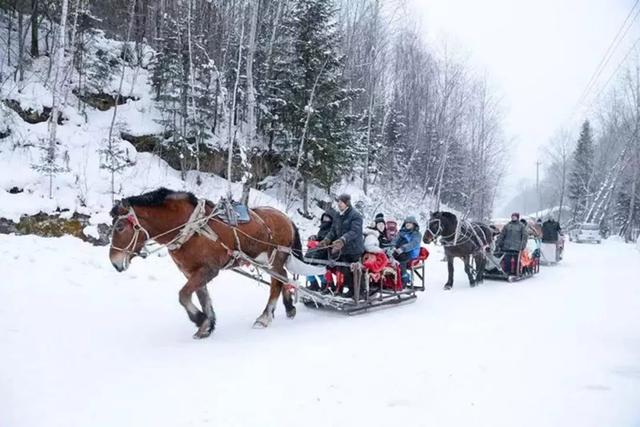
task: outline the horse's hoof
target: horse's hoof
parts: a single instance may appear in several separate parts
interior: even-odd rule
[[[294,319],[296,315],[297,312],[295,307],[294,307],[289,310],[286,311],[286,316],[290,319]]]
[[[445,284],[443,289],[446,290],[451,290],[452,286],[453,285],[447,284]]]
[[[476,287],[477,283],[475,282],[470,282],[470,287]]]
[[[253,325],[253,329],[263,329],[267,328],[270,324],[271,323],[271,319],[257,318]]]
[[[211,331],[210,330],[208,331],[203,331],[205,332],[198,331],[193,335],[193,339],[203,339],[208,337],[211,335]]]
[[[210,322],[211,321],[206,320],[200,327],[193,336],[194,339],[201,339],[209,337],[213,331],[214,327]]]

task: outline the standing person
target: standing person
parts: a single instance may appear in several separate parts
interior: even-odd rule
[[[408,216],[404,221],[400,231],[393,243],[394,249],[393,251],[394,257],[400,264],[403,285],[407,285],[411,279],[408,270],[408,263],[419,257],[421,242],[421,235],[419,230],[419,226],[414,216]]]
[[[551,248],[555,247],[555,256],[550,260],[556,262],[562,259],[562,254],[564,247],[563,240],[561,237],[561,228],[559,223],[550,216],[545,220],[542,226],[542,241],[543,245],[552,245]],[[546,258],[551,258],[551,256],[547,254]]]
[[[560,224],[551,217],[549,217],[542,225],[542,243],[558,243],[559,237],[561,230]]]
[[[364,252],[363,221],[361,214],[351,206],[351,196],[347,194],[341,194],[336,200],[337,202],[339,215],[334,219],[334,223],[332,228],[325,238],[320,244],[320,247],[324,247],[331,246],[331,254],[337,257],[337,262],[350,263],[358,262]],[[353,282],[353,273],[349,267],[338,267],[337,270],[344,276],[344,287],[347,291],[345,297],[354,297]]]
[[[327,212],[324,212],[321,217],[321,223],[317,234],[309,237],[307,246],[309,247],[306,256],[307,258],[323,260],[327,260],[329,255],[327,248],[319,248],[318,245],[328,234],[331,230],[333,223],[333,218],[331,214]],[[308,276],[309,285],[309,289],[315,291],[320,290],[320,285],[317,278],[314,276]],[[321,275],[320,280],[323,289],[326,285],[325,278]]]
[[[517,270],[517,266],[519,258],[519,254],[526,246],[528,238],[527,230],[520,220],[520,213],[514,212],[511,216],[511,221],[504,226],[496,242],[496,246],[500,251],[504,253],[503,264],[503,269],[510,274],[518,274]]]

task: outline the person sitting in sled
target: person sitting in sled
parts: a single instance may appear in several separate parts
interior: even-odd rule
[[[358,262],[364,252],[363,221],[361,214],[351,205],[351,196],[347,194],[342,194],[336,198],[339,214],[334,220],[333,226],[330,231],[320,243],[319,248],[330,247],[330,252],[332,257],[337,257],[337,261],[350,264]],[[341,266],[336,269],[344,278],[344,288],[348,291],[343,296],[350,298],[354,296],[353,283],[353,274],[350,267],[345,266]]]
[[[393,246],[391,240],[387,236],[387,228],[385,219],[383,213],[379,213],[375,216],[374,225],[375,223],[375,228],[378,232],[378,243],[380,248],[384,250]]]
[[[404,221],[400,231],[393,243],[393,255],[395,259],[400,265],[403,285],[407,285],[411,280],[408,270],[408,264],[413,260],[418,258],[420,252],[421,240],[421,235],[419,230],[419,226],[414,216],[408,216]]]
[[[321,223],[317,234],[309,237],[307,245],[308,249],[306,256],[306,258],[322,260],[328,260],[329,254],[327,249],[318,247],[319,242],[325,239],[325,238],[331,230],[333,223],[333,218],[329,212],[324,212],[321,217]],[[320,277],[320,283],[315,276],[308,276],[309,285],[309,289],[313,291],[318,291],[326,286],[326,282],[324,276]]]
[[[528,239],[528,233],[526,227],[521,223],[519,213],[515,212],[511,216],[511,221],[504,226],[496,241],[496,247],[498,251],[504,253],[503,266],[505,273],[514,275],[518,273],[517,268],[519,253],[526,247]]]

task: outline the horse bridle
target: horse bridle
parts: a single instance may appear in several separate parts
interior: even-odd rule
[[[129,206],[127,213],[116,217],[113,226],[111,236],[111,242],[113,242],[114,234],[117,232],[122,232],[117,230],[117,225],[120,221],[125,220],[133,227],[134,233],[128,244],[123,249],[112,244],[111,248],[122,252],[126,255],[125,262],[128,262],[131,255],[137,255],[143,257],[147,257],[147,252],[143,250],[146,242],[151,239],[149,233],[141,224],[133,207]],[[143,248],[139,251],[134,251],[137,245],[141,234],[144,234],[145,238],[143,244]]]

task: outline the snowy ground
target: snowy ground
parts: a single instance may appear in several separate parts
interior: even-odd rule
[[[373,426],[640,426],[640,398],[640,258],[633,246],[611,241],[599,246],[570,245],[563,265],[544,268],[538,277],[516,284],[492,282],[470,290],[458,265],[455,289],[449,293],[441,290],[446,268],[436,252],[429,261],[429,290],[413,304],[350,318],[299,308],[296,320],[286,320],[281,305],[271,329],[254,331],[250,326],[265,304],[267,289],[230,273],[222,275],[212,287],[219,325],[211,339],[192,341],[193,328],[176,299],[182,279],[168,258],[136,260],[129,272],[117,275],[108,262],[106,248],[95,248],[71,238],[52,239],[0,236],[0,427],[253,425],[268,426],[362,425]]]

